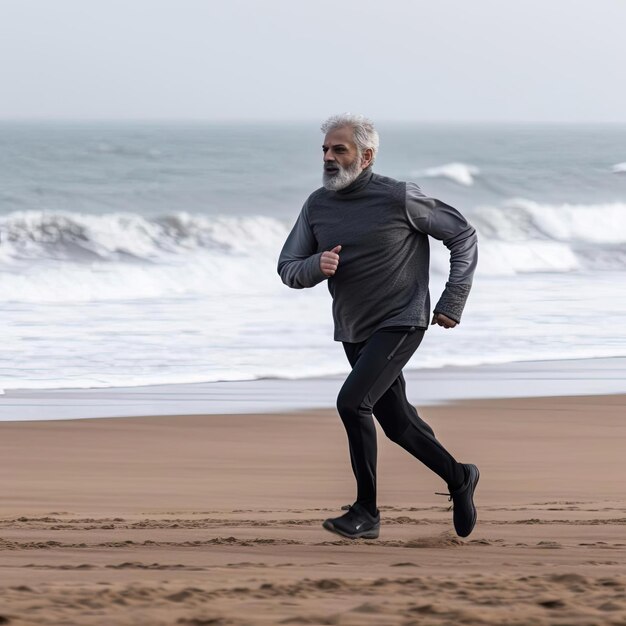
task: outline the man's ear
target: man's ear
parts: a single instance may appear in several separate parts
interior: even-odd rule
[[[367,148],[363,153],[362,158],[362,160],[361,164],[363,169],[364,169],[370,165],[372,161],[373,157],[373,151],[371,148]]]

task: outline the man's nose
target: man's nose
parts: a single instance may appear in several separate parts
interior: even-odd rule
[[[334,156],[330,151],[326,151],[328,152],[324,153],[324,162],[331,161],[335,161]]]

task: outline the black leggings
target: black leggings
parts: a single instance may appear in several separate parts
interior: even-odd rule
[[[376,433],[372,413],[376,417],[387,437],[405,449],[437,474],[452,488],[461,484],[464,479],[464,472],[462,467],[436,438],[432,428],[420,418],[416,410],[408,401],[402,370],[421,342],[426,329],[414,327],[393,327],[378,330],[367,340],[356,343],[341,342],[352,368],[339,393],[337,400],[337,408],[347,432],[352,467],[357,483],[357,501],[367,508],[372,514],[376,514],[376,476],[377,448]]]

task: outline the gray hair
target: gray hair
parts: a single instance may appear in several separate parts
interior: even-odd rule
[[[379,149],[379,136],[371,120],[360,114],[343,113],[331,116],[321,125],[321,130],[326,134],[331,131],[347,126],[352,127],[354,140],[360,153],[367,149],[371,149],[373,153],[372,164]]]

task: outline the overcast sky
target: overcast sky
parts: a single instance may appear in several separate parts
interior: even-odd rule
[[[228,119],[317,120],[339,111],[363,112],[377,120],[626,122],[626,0],[308,0],[0,0],[0,118]]]

